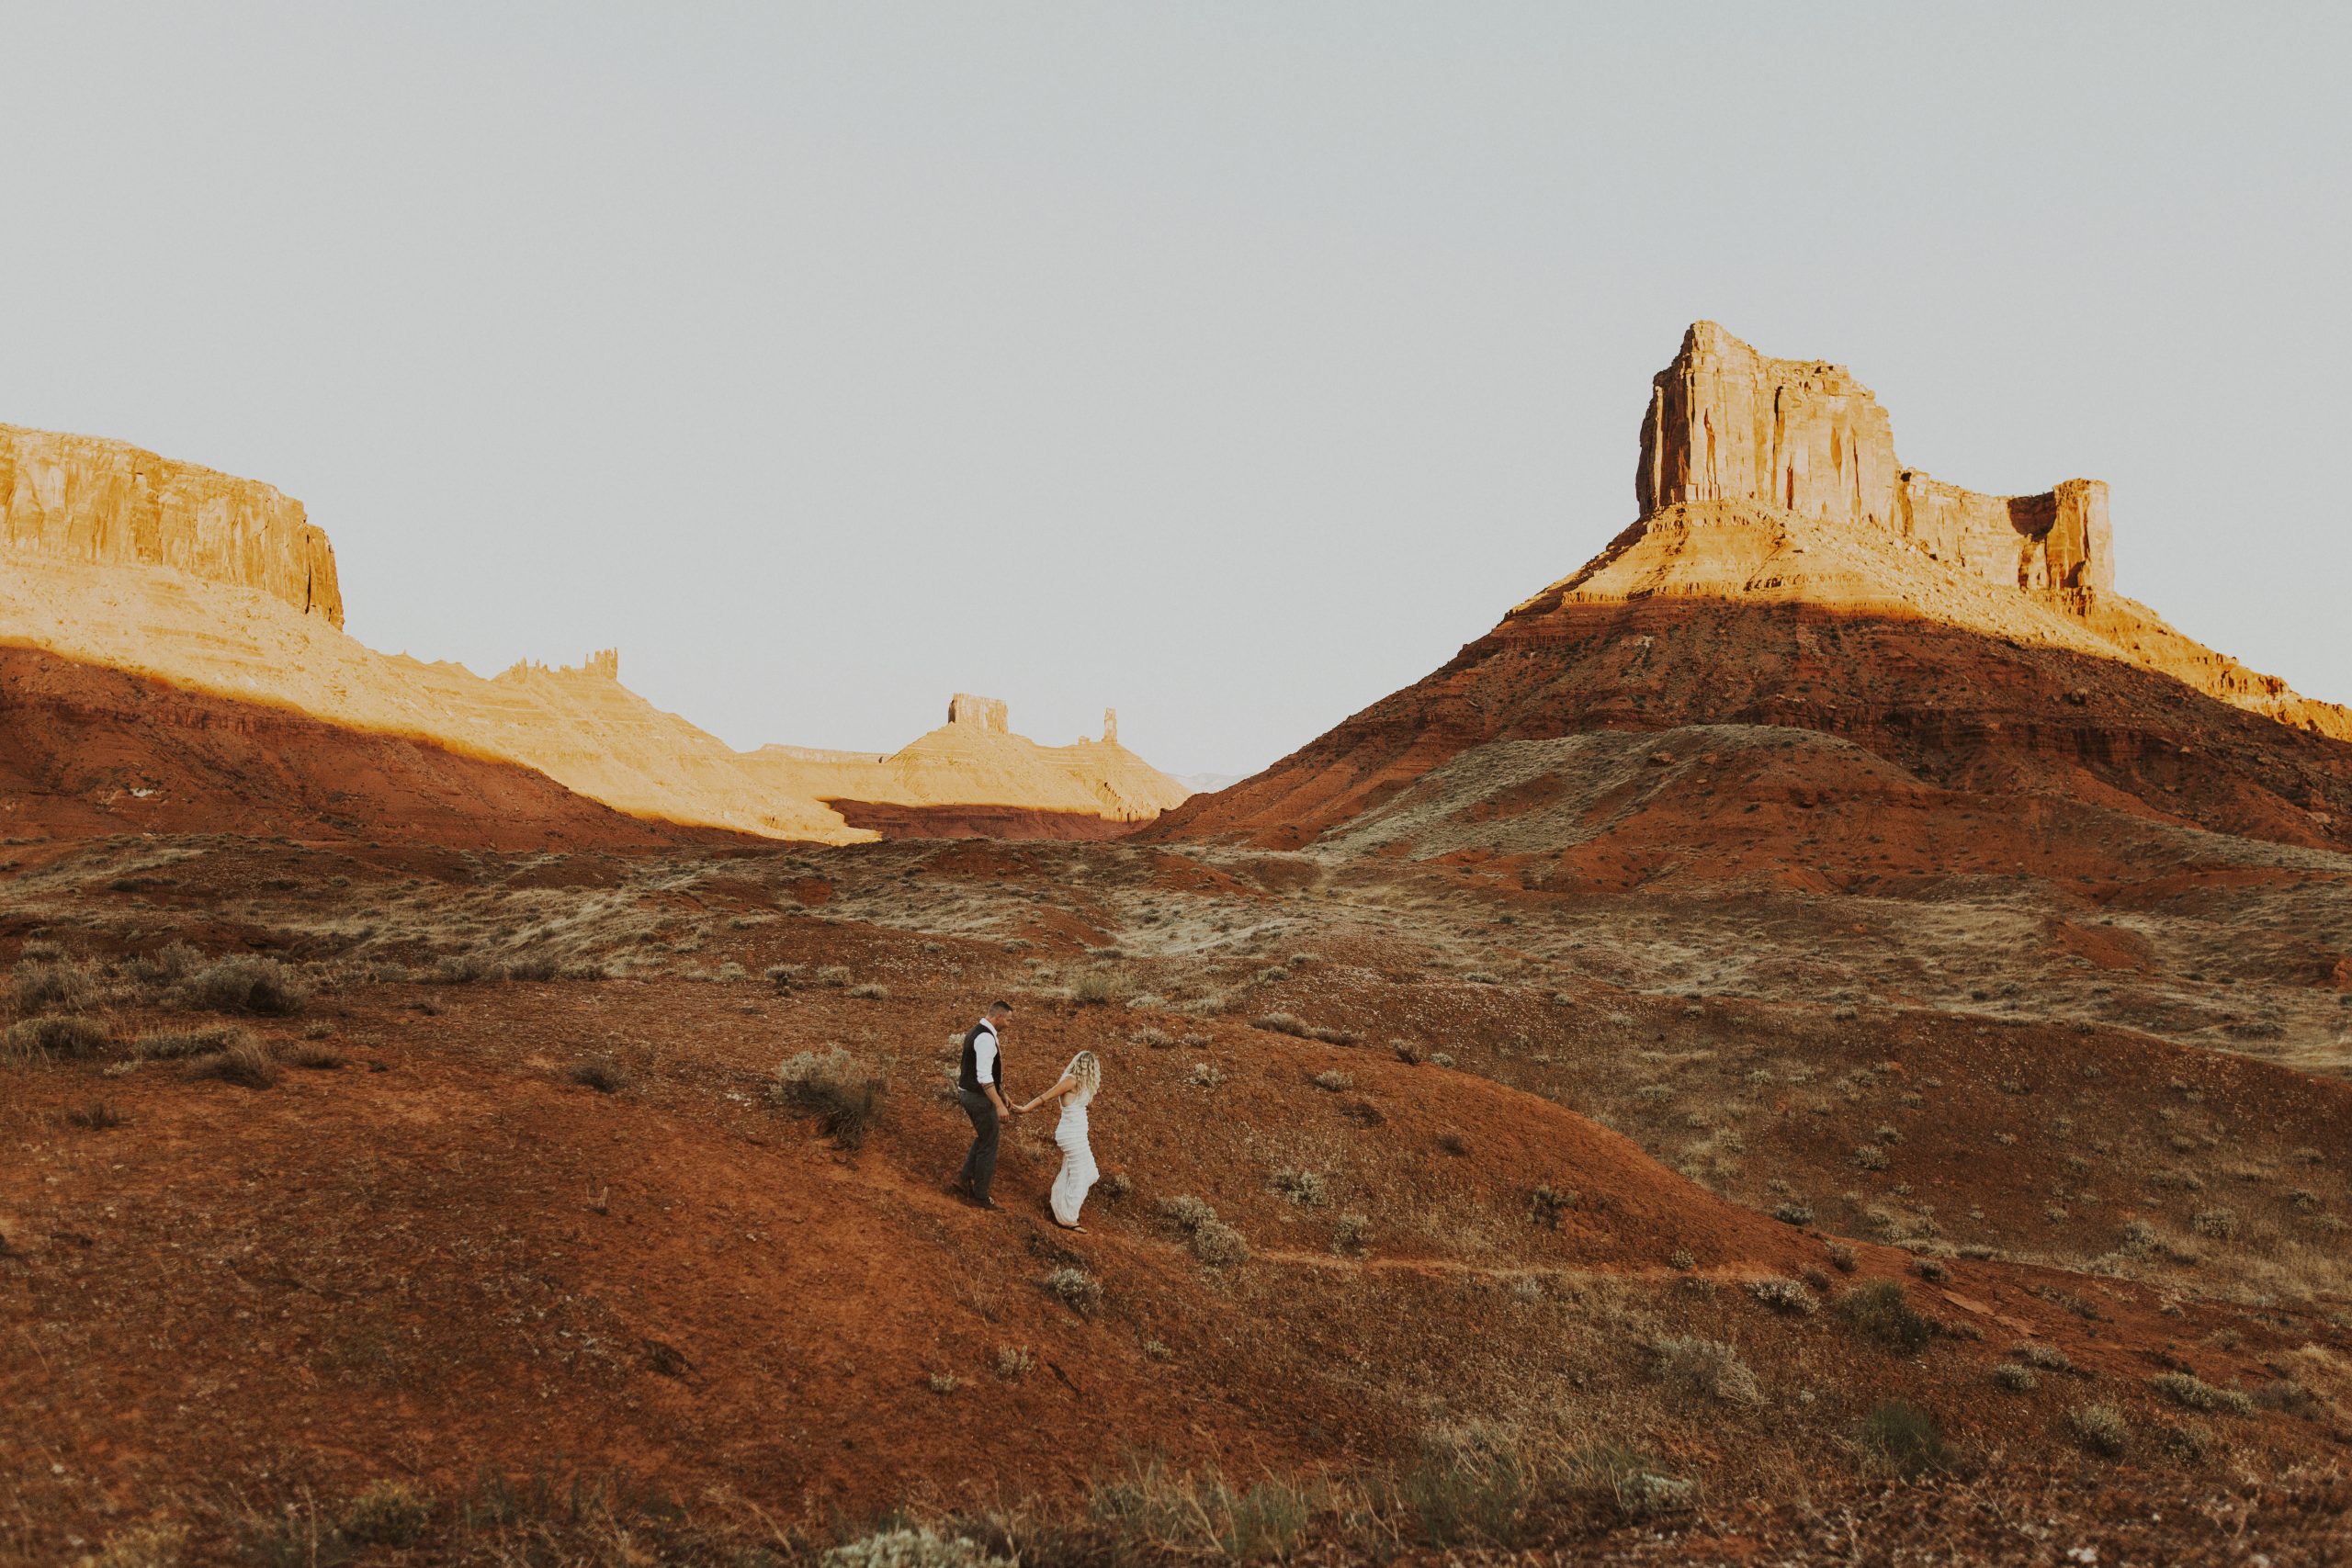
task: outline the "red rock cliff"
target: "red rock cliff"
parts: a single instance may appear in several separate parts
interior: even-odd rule
[[[0,546],[93,564],[164,564],[201,579],[256,590],[340,627],[345,619],[333,552],[325,533],[307,521],[303,506],[269,485],[167,459],[120,442],[0,425]]]
[[[2101,481],[2071,479],[2039,495],[2007,497],[1984,494],[1939,481],[1897,459],[1888,416],[1871,391],[1840,365],[1767,357],[1712,321],[1690,326],[1674,361],[1656,378],[1643,426],[1636,500],[1644,515],[1685,502],[1745,502],[1832,523],[1888,530],[1914,541],[1934,558],[1988,581],[2041,592],[2113,589],[2113,566],[2106,487]]]

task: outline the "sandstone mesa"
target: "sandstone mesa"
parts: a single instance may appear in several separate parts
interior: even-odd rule
[[[1635,490],[1640,520],[1602,556],[1546,594],[1591,599],[1663,592],[1726,593],[1903,610],[2133,662],[2250,711],[2341,739],[2352,739],[2352,711],[2301,697],[2285,683],[2185,637],[2146,606],[2115,592],[2115,549],[2107,484],[2077,477],[2030,496],[1990,496],[1936,479],[1897,458],[1888,413],[1844,366],[1767,357],[1710,321],[1692,323],[1674,361],[1656,378],[1643,422]]]
[[[2116,547],[2106,485],[2076,477],[2033,496],[1990,496],[1936,479],[1899,460],[1887,412],[1844,367],[1765,356],[1713,322],[1700,321],[1653,383],[1641,422],[1635,520],[1585,566],[1523,602],[1441,670],[1365,709],[1254,778],[1189,804],[1154,831],[1172,838],[1239,834],[1273,847],[1300,847],[1361,813],[1383,807],[1456,756],[1489,745],[1607,731],[1728,726],[1835,735],[1939,785],[2100,801],[2141,815],[2311,845],[2341,843],[2352,818],[2352,716],[2194,641],[2114,588]]]
[[[1154,818],[1190,793],[1120,744],[1109,712],[1102,738],[1049,748],[1011,731],[1005,703],[957,694],[944,725],[896,752],[877,754],[770,746],[741,753],[620,684],[617,649],[601,649],[572,668],[526,661],[487,680],[456,665],[378,653],[346,635],[332,545],[297,502],[266,485],[175,462],[118,442],[0,426],[0,516],[8,570],[0,573],[0,639],[95,666],[120,670],[209,695],[290,708],[342,727],[425,739],[465,754],[525,765],[586,796],[633,815],[781,838],[849,843],[880,836],[869,821],[902,834],[983,828],[1029,836],[1101,836]]]

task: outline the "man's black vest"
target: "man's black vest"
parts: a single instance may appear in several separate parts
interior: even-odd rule
[[[959,1086],[964,1093],[981,1094],[985,1092],[978,1075],[977,1042],[982,1033],[988,1033],[998,1046],[994,1070],[994,1079],[1001,1097],[1006,1093],[1001,1038],[991,1025],[983,1021],[973,1027],[965,1037],[962,1049]]]

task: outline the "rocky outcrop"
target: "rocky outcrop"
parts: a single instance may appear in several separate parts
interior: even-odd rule
[[[967,694],[956,694],[951,697],[948,713],[948,722],[951,726],[965,727],[995,733],[1009,733],[1009,716],[1007,704],[1003,700],[980,697]]]
[[[1429,807],[1417,784],[1466,751],[1601,731],[1715,724],[1832,735],[1938,786],[2094,803],[2145,817],[2306,845],[2352,845],[2352,711],[2311,700],[2179,633],[2115,589],[2106,486],[2072,479],[2038,496],[1992,497],[1939,482],[1897,461],[1885,412],[1844,367],[1768,358],[1712,323],[1698,322],[1653,387],[1643,424],[1637,520],[1583,568],[1530,598],[1436,673],[1363,711],[1263,773],[1181,808],[1151,829],[1156,837],[1244,837],[1272,847],[1343,846],[1340,826],[1395,803],[1409,815]]]
[[[168,459],[119,442],[0,425],[0,542],[8,550],[100,565],[170,566],[202,580],[255,590],[339,628],[345,619],[333,552],[323,531],[307,522],[303,506],[270,486]]]
[[[1829,523],[1893,532],[1953,568],[1989,581],[2045,592],[2112,591],[2113,563],[2106,485],[2097,480],[2070,479],[2037,495],[2006,497],[1971,491],[1902,465],[1896,456],[1888,415],[1870,391],[1841,365],[1767,357],[1712,321],[1692,324],[1675,360],[1656,378],[1643,428],[1636,491],[1642,515],[1689,503],[1743,502]]]
[[[185,572],[87,562],[37,550],[18,553],[0,577],[0,639],[228,702],[222,712],[285,709],[369,736],[427,740],[461,757],[521,764],[592,800],[639,818],[782,838],[840,842],[891,835],[989,831],[1018,836],[1083,837],[1123,832],[1186,797],[1186,790],[1114,741],[1046,747],[1011,731],[1004,702],[963,695],[951,705],[952,721],[895,753],[851,752],[769,746],[742,753],[620,683],[617,653],[608,648],[571,667],[525,660],[487,680],[457,665],[375,653],[326,622],[261,592],[202,581]],[[344,753],[368,788],[385,781],[382,771],[371,740]],[[94,702],[78,721],[101,741],[107,727]],[[873,806],[850,821],[831,801]],[[123,727],[147,723],[153,708],[121,716]],[[366,810],[391,820],[401,809],[390,803]]]

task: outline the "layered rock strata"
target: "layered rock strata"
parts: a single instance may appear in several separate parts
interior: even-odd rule
[[[333,550],[323,531],[308,522],[303,506],[268,485],[174,461],[119,442],[0,425],[0,540],[7,550],[100,566],[167,566],[205,581],[254,590],[340,628],[345,618]]]
[[[945,725],[896,752],[878,754],[773,747],[742,753],[622,686],[616,649],[600,649],[573,668],[524,661],[488,680],[455,665],[375,653],[340,631],[344,614],[330,545],[296,502],[270,487],[164,459],[120,443],[0,427],[0,513],[9,570],[0,572],[0,641],[203,695],[287,710],[373,735],[428,739],[460,755],[530,767],[588,799],[639,817],[784,838],[850,842],[877,836],[830,803],[868,807],[855,816],[889,832],[939,834],[990,826],[1062,838],[1121,831],[1178,804],[1190,793],[1110,738],[1047,748],[1012,732],[1004,701],[958,693]],[[374,778],[382,768],[360,759],[393,754],[355,746],[352,766]],[[133,690],[94,682],[92,694]]]
[[[2106,485],[2097,480],[2070,479],[2034,496],[1995,496],[1946,483],[1899,462],[1888,414],[1842,365],[1767,357],[1712,321],[1690,326],[1674,361],[1656,378],[1642,430],[1635,496],[1643,516],[1685,503],[1746,502],[1833,524],[1893,532],[1956,569],[1991,581],[2035,591],[2112,591],[2114,579]]]
[[[2317,846],[2352,842],[2352,711],[2315,701],[2184,636],[2115,589],[2106,487],[2075,479],[2037,496],[1991,497],[1931,479],[1897,461],[1886,412],[1841,366],[1767,358],[1712,323],[1698,322],[1653,387],[1642,426],[1638,519],[1582,569],[1528,599],[1439,671],[1368,708],[1259,776],[1187,806],[1154,831],[1179,836],[1243,835],[1274,846],[1301,845],[1385,802],[1458,754],[1496,742],[1695,724],[1770,726],[1829,733],[1945,786],[2066,796],[2208,828]]]

